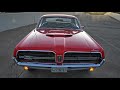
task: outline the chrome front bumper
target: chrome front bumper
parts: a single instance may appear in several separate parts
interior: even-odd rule
[[[58,65],[51,63],[43,63],[29,62],[18,62],[14,56],[13,59],[18,65],[23,66],[27,66],[31,68],[40,69],[50,69],[54,67],[59,67],[68,68],[68,70],[79,70],[88,68],[92,67],[97,68],[95,67],[100,67],[105,61],[105,59],[102,60],[100,64],[96,64],[84,63],[78,64],[80,63],[73,64],[75,63],[69,63],[71,64],[67,63],[69,64],[65,63],[67,64]]]

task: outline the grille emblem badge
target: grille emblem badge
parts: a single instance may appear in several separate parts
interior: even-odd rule
[[[60,56],[57,56],[58,60],[58,62],[61,62],[62,60],[62,55],[58,55]]]

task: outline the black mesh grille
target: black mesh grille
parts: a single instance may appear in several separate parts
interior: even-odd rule
[[[35,62],[48,63],[54,63],[55,61],[55,54],[52,52],[45,52],[31,51],[19,51],[17,54],[17,60],[20,62]]]
[[[92,63],[97,64],[101,62],[101,54],[99,53],[72,53],[68,52],[70,53],[65,53],[64,58],[64,63]]]

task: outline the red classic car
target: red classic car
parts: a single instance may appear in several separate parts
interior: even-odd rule
[[[90,71],[94,71],[94,68],[101,66],[104,63],[105,59],[104,51],[102,47],[89,35],[83,30],[83,26],[81,26],[80,22],[77,17],[71,15],[59,14],[49,14],[41,16],[41,17],[35,29],[30,32],[25,38],[18,43],[14,50],[13,60],[19,65],[24,67],[25,70],[42,69],[48,69],[52,71],[50,72],[66,72],[69,70],[78,70],[87,69]]]

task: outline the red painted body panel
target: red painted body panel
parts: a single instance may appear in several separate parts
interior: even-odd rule
[[[14,56],[16,56],[16,52],[19,50],[48,50],[53,51],[58,55],[60,55],[67,51],[72,51],[89,52],[99,52],[97,51],[101,52],[103,57],[104,57],[104,53],[102,53],[103,49],[99,44],[84,31],[68,30],[40,30],[36,31],[38,30],[33,30],[30,34],[25,37],[16,47],[16,48],[14,52]]]

